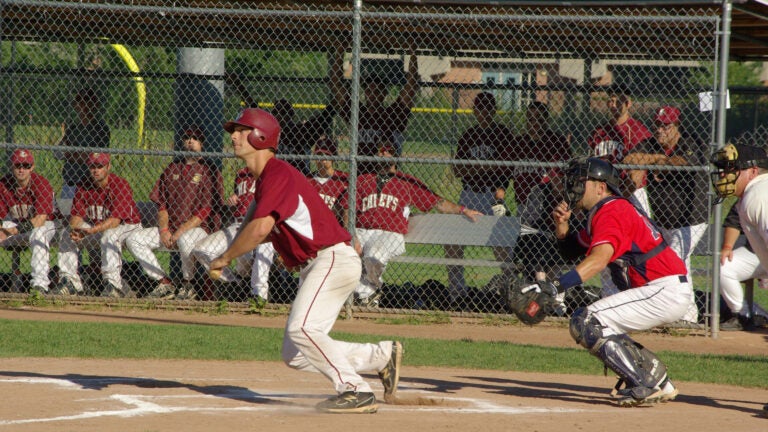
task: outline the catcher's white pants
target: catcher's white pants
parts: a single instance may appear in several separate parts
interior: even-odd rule
[[[101,263],[101,271],[105,280],[117,287],[122,287],[122,282],[120,273],[122,266],[122,249],[127,238],[136,232],[141,231],[141,224],[122,224],[114,228],[84,237],[79,243],[75,243],[70,237],[69,229],[62,231],[59,243],[59,255],[58,262],[60,274],[70,279],[78,291],[83,291],[82,282],[78,271],[80,250],[85,247],[93,257],[100,249]],[[90,224],[84,223],[83,228],[91,228]]]
[[[166,272],[162,269],[156,256],[153,251],[163,246],[160,239],[160,233],[158,227],[153,227],[140,230],[129,237],[126,241],[126,245],[149,277],[158,281],[167,276]],[[197,227],[184,232],[178,239],[176,244],[181,262],[183,279],[187,281],[191,280],[194,276],[194,262],[191,256],[192,251],[196,243],[206,237],[207,233],[201,228]]]
[[[602,331],[604,337],[612,335],[645,330],[664,324],[674,322],[681,319],[687,311],[692,293],[692,286],[690,282],[682,282],[680,278],[686,278],[682,275],[660,278],[655,280],[644,286],[625,290],[599,300],[590,305],[586,308],[606,328]]]
[[[272,242],[260,244],[255,250],[236,258],[234,271],[228,267],[224,268],[220,280],[227,283],[235,282],[238,276],[245,278],[250,275],[251,292],[266,300],[268,299],[268,282],[270,269],[273,261],[275,252]],[[213,233],[196,244],[192,253],[193,258],[203,265],[207,272],[210,268],[210,263],[224,253],[233,242],[241,223],[237,222],[230,225],[224,229]]]
[[[768,273],[760,264],[759,258],[745,247],[740,247],[733,250],[733,257],[731,261],[726,260],[726,262],[720,266],[720,281],[721,293],[725,302],[733,313],[747,314],[748,310],[748,306],[744,300],[744,293],[741,282],[749,279],[768,278]]]
[[[50,259],[50,244],[55,235],[56,231],[55,225],[53,221],[46,221],[43,225],[25,233],[11,236],[0,242],[0,247],[7,247],[28,246],[31,251],[31,259],[30,263],[32,280],[31,282],[32,286],[38,286],[44,288],[48,288],[50,283],[49,277]],[[2,227],[6,229],[15,227],[16,223],[9,221],[2,221]]]
[[[306,264],[300,272],[299,287],[287,321],[282,349],[282,359],[290,367],[295,369],[322,373],[332,382],[336,391],[340,393],[347,391],[366,392],[372,391],[368,383],[364,381],[358,372],[372,372],[382,370],[391,357],[392,341],[383,341],[377,344],[343,342],[332,339],[328,334],[336,320],[341,309],[360,278],[361,270],[360,258],[352,247],[342,243],[318,251],[317,257]]]
[[[389,231],[374,229],[356,229],[356,235],[362,248],[363,254],[362,260],[363,270],[362,276],[355,291],[361,299],[367,298],[376,292],[381,286],[383,282],[382,276],[390,259],[405,252],[404,236],[402,234]]]

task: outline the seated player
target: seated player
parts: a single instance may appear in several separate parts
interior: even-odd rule
[[[101,256],[101,270],[105,284],[101,292],[102,297],[124,297],[130,295],[130,288],[123,285],[120,272],[122,267],[122,250],[125,240],[133,233],[141,229],[140,217],[130,184],[124,179],[111,172],[110,155],[106,153],[90,153],[87,162],[90,174],[90,181],[78,186],[73,201],[69,222],[69,228],[62,233],[59,244],[59,255],[58,262],[60,274],[59,283],[54,293],[60,295],[84,295],[85,291],[78,270],[81,249],[88,249],[90,257]]]

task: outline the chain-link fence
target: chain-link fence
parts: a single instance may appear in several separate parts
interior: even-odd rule
[[[175,2],[158,0],[119,5],[97,2],[3,2],[1,80],[3,140],[8,159],[6,212],[0,265],[3,291],[187,301],[249,302],[254,305],[291,303],[298,275],[285,268],[267,245],[232,265],[226,283],[209,281],[204,267],[227,247],[244,216],[254,180],[232,156],[229,136],[220,126],[248,106],[271,110],[284,129],[277,153],[309,176],[363,248],[364,274],[352,305],[371,311],[418,309],[506,314],[504,280],[553,276],[573,264],[558,257],[548,214],[562,195],[561,169],[566,159],[595,154],[623,164],[626,184],[665,230],[675,233],[694,227],[682,252],[690,258],[695,288],[708,292],[711,257],[691,255],[697,243],[708,242],[704,230],[710,221],[707,166],[714,138],[713,93],[717,89],[719,10],[690,8],[362,7],[334,4],[301,5],[222,2],[181,7]],[[459,213],[468,209],[521,222],[524,230],[501,247],[453,243],[449,224],[429,242],[417,242],[407,230],[407,217],[427,213]],[[594,278],[553,313],[564,315],[611,289],[608,278]],[[682,167],[657,166],[655,155],[675,153],[685,160]],[[357,204],[344,196],[347,187],[357,192]],[[54,194],[57,211],[41,203]],[[688,320],[699,320],[695,306]],[[32,217],[41,211],[49,222]],[[31,216],[35,230],[23,223]]]

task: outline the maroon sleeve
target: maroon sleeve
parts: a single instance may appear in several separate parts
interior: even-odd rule
[[[54,197],[53,189],[49,182],[40,175],[35,183],[36,187],[35,193],[35,201],[34,206],[37,214],[44,214],[50,217],[54,214],[53,195]]]
[[[85,219],[85,211],[86,207],[84,190],[81,186],[77,186],[75,194],[73,198],[73,202],[70,213],[71,216],[77,216]]]
[[[158,211],[167,209],[167,201],[165,197],[165,181],[164,181],[166,174],[172,165],[169,165],[163,172],[156,182],[149,196],[150,200],[158,205]]]
[[[117,218],[121,220],[130,220],[133,216],[133,211],[134,203],[132,190],[128,182],[120,177],[116,176],[111,179],[113,183],[110,189],[112,201],[112,208],[109,209],[111,217]]]
[[[9,210],[6,203],[11,201],[8,195],[8,191],[4,184],[0,183],[0,199],[2,200],[0,203],[0,218],[4,218],[8,214]]]
[[[197,202],[193,215],[198,217],[201,221],[205,221],[211,213],[212,207],[212,203],[214,199],[213,188],[211,173],[208,168],[209,167],[203,165],[201,172],[203,176],[201,186],[195,199]]]

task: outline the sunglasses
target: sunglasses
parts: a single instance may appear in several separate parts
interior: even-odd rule
[[[30,169],[34,166],[31,164],[15,164],[12,166],[16,169]]]

